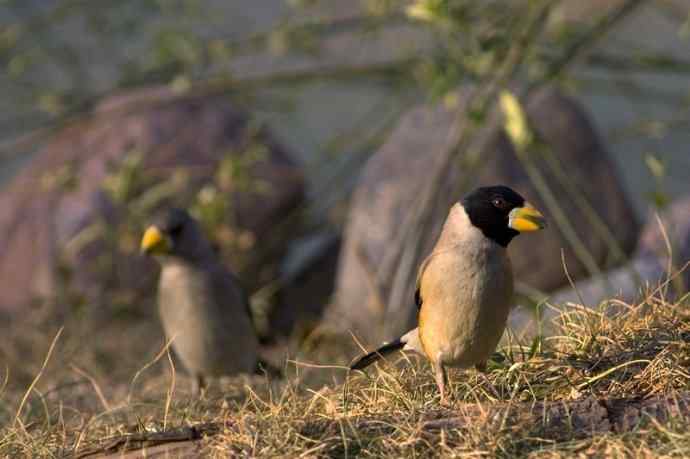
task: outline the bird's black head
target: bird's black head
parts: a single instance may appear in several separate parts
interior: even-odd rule
[[[208,254],[210,247],[197,221],[185,210],[177,208],[171,208],[158,216],[145,232],[141,241],[141,252],[150,255],[174,256],[190,260],[202,258]]]
[[[463,199],[462,204],[472,224],[481,230],[484,235],[505,248],[513,238],[522,232],[536,231],[545,227],[545,218],[519,194],[510,188],[505,186],[478,187]]]

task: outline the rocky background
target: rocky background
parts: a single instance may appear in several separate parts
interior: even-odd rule
[[[10,385],[20,387],[36,372],[28,357],[41,355],[60,324],[72,335],[66,360],[124,380],[159,351],[163,336],[154,313],[156,266],[136,253],[141,230],[155,212],[169,205],[186,206],[201,220],[226,263],[237,272],[252,298],[252,306],[268,355],[283,357],[311,351],[334,338],[350,347],[340,348],[342,362],[355,351],[351,333],[365,346],[394,337],[415,323],[411,286],[419,261],[434,242],[449,206],[473,186],[502,182],[517,189],[547,213],[552,227],[528,241],[519,239],[511,250],[519,281],[513,325],[515,332],[536,334],[535,304],[581,302],[593,307],[614,294],[633,302],[646,286],[668,281],[669,293],[685,291],[690,276],[683,269],[689,259],[690,124],[688,9],[684,1],[570,2],[541,12],[523,2],[480,2],[460,10],[435,8],[445,2],[421,1],[393,5],[389,2],[214,2],[209,0],[160,6],[155,2],[127,2],[101,9],[64,2],[8,2],[0,8],[2,60],[8,71],[0,80],[3,108],[0,189],[0,315],[5,333],[0,359],[16,371]],[[519,96],[531,139],[525,146],[506,133],[495,90],[497,85]],[[540,28],[528,53],[510,33],[515,17],[529,20]],[[500,74],[517,52],[522,68]],[[487,27],[467,26],[480,17]],[[428,186],[435,189],[423,206]]]

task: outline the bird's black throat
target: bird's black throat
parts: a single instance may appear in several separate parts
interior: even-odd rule
[[[503,247],[507,247],[513,238],[519,234],[519,232],[513,229],[502,226],[498,227],[494,225],[484,225],[482,221],[475,223],[470,216],[473,225],[479,228],[485,236]]]

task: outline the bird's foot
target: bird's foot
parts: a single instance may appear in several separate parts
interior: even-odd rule
[[[201,399],[205,398],[207,387],[206,382],[204,377],[200,375],[196,375],[192,380],[192,387],[191,389],[193,397]]]
[[[440,363],[434,363],[435,377],[436,382],[438,390],[440,394],[440,406],[449,406],[446,398],[446,388],[447,376],[445,367]]]

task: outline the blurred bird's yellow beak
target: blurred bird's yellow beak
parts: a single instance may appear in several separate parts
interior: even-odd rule
[[[150,226],[144,233],[141,242],[140,249],[141,253],[148,254],[163,254],[169,252],[172,245],[168,237],[163,234],[156,226]]]
[[[513,229],[520,232],[530,232],[539,230],[546,227],[546,220],[540,212],[529,203],[525,203],[523,207],[513,209],[509,214],[509,222],[508,226]]]

